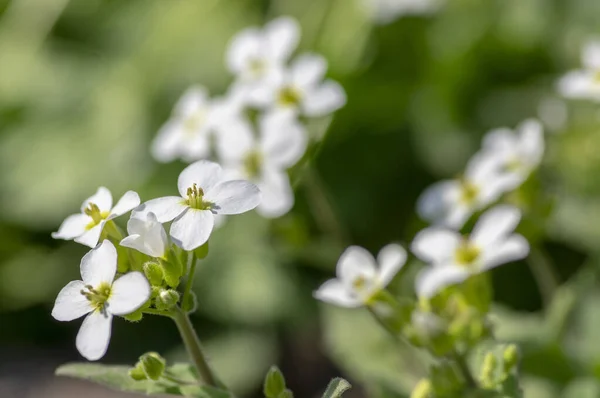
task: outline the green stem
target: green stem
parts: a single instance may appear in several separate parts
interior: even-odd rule
[[[197,261],[195,252],[193,251],[187,255],[189,256],[191,253],[191,259],[189,267],[189,271],[186,284],[181,302],[181,304],[185,306],[192,287],[196,268]]]
[[[219,387],[217,380],[208,364],[206,357],[204,355],[200,341],[195,331],[187,313],[178,307],[175,307],[172,317],[176,324],[188,353],[199,373],[201,378],[205,384],[215,387]]]
[[[162,311],[155,309],[151,308],[147,308],[142,311],[143,314],[145,314],[161,316],[172,318],[173,316],[174,315],[170,312]]]
[[[453,352],[452,358],[458,366],[458,367],[466,382],[469,389],[475,389],[479,386],[472,374],[464,357],[457,352]]]
[[[536,246],[532,246],[527,261],[530,269],[538,286],[545,308],[548,308],[557,289],[560,285],[559,278],[550,260],[540,247]]]

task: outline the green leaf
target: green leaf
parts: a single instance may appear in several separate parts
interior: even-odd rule
[[[269,370],[265,378],[263,394],[268,398],[277,398],[283,393],[286,388],[285,380],[283,375],[277,366],[272,366]]]
[[[323,398],[337,398],[341,397],[344,392],[351,388],[351,386],[349,382],[342,378],[334,378],[329,384],[324,394],[323,393]]]

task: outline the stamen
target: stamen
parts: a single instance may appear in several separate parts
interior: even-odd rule
[[[204,193],[203,189],[194,183],[192,187],[188,187],[186,192],[187,196],[186,204],[192,208],[197,209],[203,209],[201,210],[209,209],[211,205],[210,203],[204,201],[203,196],[204,198]]]
[[[476,185],[472,183],[464,180],[461,184],[461,188],[460,201],[468,205],[470,205],[474,203],[479,195],[479,189]]]
[[[481,253],[480,248],[475,245],[471,242],[466,239],[464,239],[457,248],[455,252],[455,259],[458,264],[467,267],[471,267],[476,261],[479,257]]]
[[[106,302],[110,296],[111,292],[111,286],[106,283],[101,283],[98,288],[94,288],[90,285],[86,285],[80,292],[90,303],[96,310],[104,311]]]
[[[284,86],[280,91],[278,97],[278,102],[282,105],[286,107],[293,107],[299,104],[301,99],[301,95],[300,91],[295,88],[291,86]]]

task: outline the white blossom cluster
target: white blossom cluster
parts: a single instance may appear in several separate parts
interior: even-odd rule
[[[281,17],[266,24],[263,28],[255,27],[245,29],[233,37],[226,52],[225,66],[235,77],[225,96],[211,99],[206,88],[199,86],[190,87],[178,102],[171,117],[162,128],[152,145],[151,153],[159,162],[168,162],[178,159],[188,162],[204,159],[214,159],[223,166],[226,178],[245,178],[256,184],[263,193],[263,199],[257,210],[262,216],[270,218],[278,217],[288,212],[294,204],[294,198],[287,171],[303,157],[309,141],[303,122],[304,118],[326,116],[343,106],[346,101],[345,92],[339,84],[326,78],[327,62],[322,56],[307,52],[290,59],[300,40],[300,28],[293,18]]]
[[[483,140],[482,148],[468,163],[464,175],[456,179],[441,181],[426,189],[418,200],[417,209],[420,217],[434,224],[418,233],[411,244],[411,251],[421,260],[428,264],[418,275],[415,282],[415,289],[419,297],[430,298],[445,287],[462,282],[472,275],[484,272],[496,266],[527,257],[530,245],[523,236],[514,233],[521,217],[520,211],[515,207],[501,204],[493,207],[482,214],[469,235],[463,235],[459,232],[472,215],[489,207],[499,200],[502,195],[518,188],[540,164],[544,151],[544,139],[542,125],[537,120],[527,120],[519,125],[515,131],[507,128],[501,128],[488,132]],[[383,248],[379,254],[377,263],[365,249],[353,246],[347,249],[341,257],[337,266],[337,278],[326,282],[314,293],[317,299],[347,307],[368,305],[378,292],[385,288],[405,263],[407,255],[403,247],[393,244]]]
[[[363,8],[375,23],[380,24],[388,24],[403,16],[418,15],[426,15],[431,14],[438,10],[443,4],[444,0],[361,0]]]
[[[580,99],[596,101],[600,101],[600,39],[591,39],[583,46],[581,57],[582,68],[580,69],[571,71],[564,75],[558,82],[558,90],[560,94],[567,98],[574,99]]]

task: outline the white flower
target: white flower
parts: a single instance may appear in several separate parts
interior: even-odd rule
[[[232,39],[229,45],[226,56],[226,62],[229,70],[236,75],[241,83],[250,85],[261,84],[275,74],[279,74],[298,43],[300,35],[300,30],[298,24],[292,17],[281,17],[270,22],[262,29],[254,27],[243,30]]]
[[[72,240],[90,247],[95,247],[99,241],[102,230],[106,222],[126,213],[138,206],[140,203],[139,195],[133,191],[126,192],[120,199],[114,207],[112,207],[112,196],[109,190],[104,187],[100,187],[94,195],[84,201],[81,207],[81,214],[75,214],[66,218],[59,228],[57,232],[52,233],[52,237],[56,239]]]
[[[531,119],[525,121],[519,125],[515,132],[507,128],[502,128],[490,131],[483,139],[483,150],[498,155],[504,160],[500,171],[502,172],[506,182],[505,187],[510,190],[514,189],[521,185],[529,176],[531,172],[537,168],[541,162],[544,152],[544,143],[543,126],[536,120]]]
[[[346,96],[342,87],[336,82],[332,80],[323,80],[327,69],[327,61],[321,56],[314,54],[304,54],[297,57],[292,63],[289,69],[280,74],[273,75],[258,89],[254,89],[249,94],[248,102],[257,107],[266,109],[287,110],[313,117],[324,116],[344,106],[346,102]]]
[[[193,86],[186,91],[177,103],[170,119],[165,123],[152,143],[151,152],[154,158],[160,162],[169,162],[180,158],[185,161],[194,161],[207,157],[210,153],[210,141],[211,135],[215,134],[220,117],[223,112],[221,108],[224,103],[211,101],[205,88],[200,86]]]
[[[248,123],[246,130],[237,135],[231,134],[219,151],[220,158],[228,178],[241,178],[250,180],[257,185],[262,194],[262,199],[256,211],[263,216],[269,218],[278,217],[288,212],[294,204],[294,196],[286,170],[291,167],[304,155],[307,145],[308,137],[303,127],[292,114],[279,112],[261,116],[258,122],[259,134],[254,134]]]
[[[140,308],[150,298],[150,285],[144,276],[138,272],[132,272],[124,275],[114,280],[117,268],[117,252],[111,241],[105,240],[97,247],[85,255],[82,259],[80,268],[82,279],[68,283],[59,293],[52,311],[52,316],[59,321],[71,321],[88,314],[83,323],[76,338],[76,346],[81,355],[92,361],[100,359],[106,352],[111,334],[111,323],[113,315],[120,316],[129,314]]]
[[[136,214],[128,220],[127,229],[129,235],[120,242],[121,246],[132,248],[152,257],[159,258],[165,258],[169,247],[169,243],[167,235],[161,223],[157,219],[154,213],[150,212],[146,214]],[[141,215],[144,218],[136,218]]]
[[[368,251],[358,246],[351,246],[343,253],[338,262],[336,270],[337,278],[326,282],[313,294],[317,299],[344,307],[357,307],[367,304],[376,293],[385,288],[404,264],[407,256],[406,252],[400,245],[390,244],[381,249],[376,261]]]
[[[511,176],[503,173],[504,157],[498,154],[482,151],[474,155],[469,162],[462,178],[437,182],[426,189],[418,199],[417,208],[418,214],[425,220],[454,229],[460,229],[473,213],[484,208],[498,199],[502,194],[508,190],[513,181]]]
[[[462,236],[455,231],[439,227],[433,227],[427,228],[418,233],[411,245],[411,249],[416,256],[431,265],[423,270],[416,279],[416,286],[417,294],[421,297],[429,298],[444,287],[464,281],[470,276],[486,271],[499,265],[526,257],[529,251],[528,241],[522,236],[513,232],[520,220],[521,215],[518,209],[508,205],[499,205],[484,213],[480,218],[469,236]]]
[[[568,98],[581,99],[587,99],[600,101],[600,40],[592,40],[585,44],[582,53],[582,59],[583,69],[571,71],[561,78],[558,83],[558,91],[564,96]]]
[[[440,6],[442,2],[441,0],[361,0],[366,10],[373,20],[379,24],[386,24],[392,22],[398,18],[407,15],[418,15],[429,14],[436,11]]]
[[[141,213],[154,213],[159,223],[173,221],[170,230],[170,235],[175,243],[185,250],[192,250],[207,242],[213,229],[215,214],[239,214],[254,209],[260,202],[260,191],[255,185],[247,181],[239,180],[225,181],[221,167],[213,162],[201,160],[190,165],[181,172],[178,179],[178,187],[180,196],[171,196],[151,200],[145,203],[136,210],[134,216],[139,218]]]

